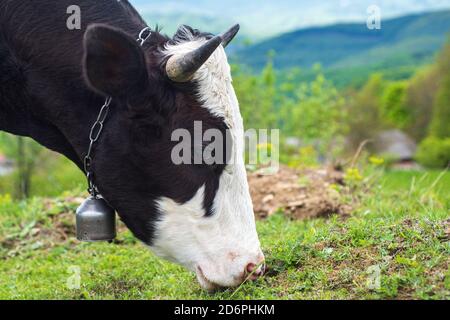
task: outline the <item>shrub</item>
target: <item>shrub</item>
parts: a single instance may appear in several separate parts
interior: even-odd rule
[[[421,164],[427,167],[434,168],[444,168],[450,164],[450,138],[443,139],[434,137],[428,137],[421,142],[417,151],[416,156],[416,160]]]
[[[405,104],[406,97],[407,83],[402,81],[403,82],[394,82],[388,85],[384,91],[380,108],[380,113],[383,119],[386,123],[395,127],[404,129],[406,127],[411,123],[411,112],[409,108]]]
[[[440,82],[440,87],[435,98],[433,109],[432,120],[430,126],[430,132],[432,135],[443,139],[450,138],[450,128],[449,124],[450,120],[450,37],[449,41],[442,51],[438,59],[438,63],[439,68],[443,73],[443,77]]]
[[[442,138],[450,138],[450,124],[449,126],[450,118],[450,75],[447,75],[443,82],[441,87],[438,92],[434,103],[432,119],[430,126],[430,132],[435,136]]]

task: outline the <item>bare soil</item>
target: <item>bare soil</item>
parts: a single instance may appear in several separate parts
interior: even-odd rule
[[[352,208],[344,199],[346,195],[346,189],[344,185],[343,172],[330,168],[297,170],[281,165],[277,173],[266,175],[258,172],[250,173],[248,178],[254,207],[255,214],[257,218],[265,218],[279,211],[294,219],[300,219],[322,217],[326,217],[334,214],[347,215],[351,212]]]

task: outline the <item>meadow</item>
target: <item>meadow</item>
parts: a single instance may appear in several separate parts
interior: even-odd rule
[[[180,267],[157,258],[121,224],[118,238],[111,243],[80,243],[75,238],[75,210],[85,196],[85,179],[82,173],[66,159],[56,156],[30,140],[0,133],[0,161],[12,160],[14,172],[0,177],[0,299],[450,299],[450,125],[450,39],[434,57],[429,56],[423,61],[409,60],[406,72],[403,66],[392,67],[388,65],[380,71],[343,68],[347,80],[339,72],[334,76],[332,67],[318,64],[309,69],[279,69],[276,53],[268,54],[265,67],[252,73],[243,65],[232,64],[233,82],[246,128],[280,129],[280,163],[293,169],[320,170],[326,165],[337,167],[345,178],[345,183],[327,185],[350,210],[344,214],[329,212],[326,217],[295,219],[282,210],[257,221],[257,227],[269,270],[265,276],[254,282],[247,281],[238,287],[209,293],[200,288],[193,274]],[[413,146],[407,155],[384,153],[373,143],[383,132],[400,132],[411,139]],[[405,164],[416,170],[392,170]],[[297,181],[308,191],[308,178]],[[263,145],[272,148],[271,141],[264,141]],[[396,142],[405,148],[405,140]]]
[[[5,195],[0,198],[0,299],[410,299],[450,299],[450,214],[450,173],[437,171],[419,172],[401,172],[383,171],[379,181],[369,191],[365,190],[360,205],[347,217],[334,215],[329,218],[302,220],[290,220],[281,211],[256,223],[261,242],[267,258],[268,272],[264,277],[254,282],[247,281],[239,287],[211,293],[204,292],[198,285],[194,275],[175,265],[158,259],[143,245],[135,240],[129,232],[122,228],[117,239],[112,243],[80,243],[74,237],[74,211],[80,191],[67,193],[52,199],[36,197],[18,202]]]

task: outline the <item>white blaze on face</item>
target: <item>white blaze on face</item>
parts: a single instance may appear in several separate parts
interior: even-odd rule
[[[232,153],[234,157],[232,163],[227,165],[220,178],[219,186],[213,204],[213,215],[206,217],[203,206],[204,186],[186,203],[180,204],[168,198],[159,198],[157,203],[161,212],[161,220],[156,223],[155,239],[152,248],[156,254],[183,265],[196,273],[200,284],[207,289],[212,289],[216,286],[235,286],[243,282],[245,269],[248,263],[258,264],[264,259],[256,231],[252,202],[249,191],[243,157],[244,134],[242,118],[240,114],[238,102],[233,88],[229,64],[223,47],[219,46],[206,63],[193,75],[199,86],[199,99],[212,114],[224,118],[233,139]],[[165,48],[168,55],[183,54],[199,47],[205,40],[194,40]]]

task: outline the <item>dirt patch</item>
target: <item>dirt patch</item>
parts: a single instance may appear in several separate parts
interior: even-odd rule
[[[255,214],[258,218],[265,218],[280,210],[292,218],[299,219],[321,217],[326,217],[332,214],[347,215],[351,212],[352,208],[348,201],[344,201],[346,190],[344,183],[343,173],[332,168],[312,170],[297,170],[281,165],[279,171],[275,174],[266,175],[261,173],[255,172],[249,174],[249,180],[250,190],[253,202]]]
[[[10,233],[0,237],[0,259],[11,257],[27,253],[38,249],[43,250],[51,248],[63,242],[69,245],[75,245],[75,227],[74,223],[75,217],[75,209],[84,199],[80,197],[69,197],[62,199],[45,199],[43,202],[43,209],[46,213],[46,215],[34,220],[21,223],[20,226]]]
[[[144,292],[148,289],[145,283],[136,279],[118,279],[113,277],[104,281],[99,282],[88,290],[95,296],[107,296],[111,297],[115,299],[120,299],[120,297],[132,290],[138,292]],[[86,298],[83,294],[78,298]]]
[[[443,222],[444,230],[444,234],[441,238],[442,241],[450,241],[450,219],[448,219]]]

